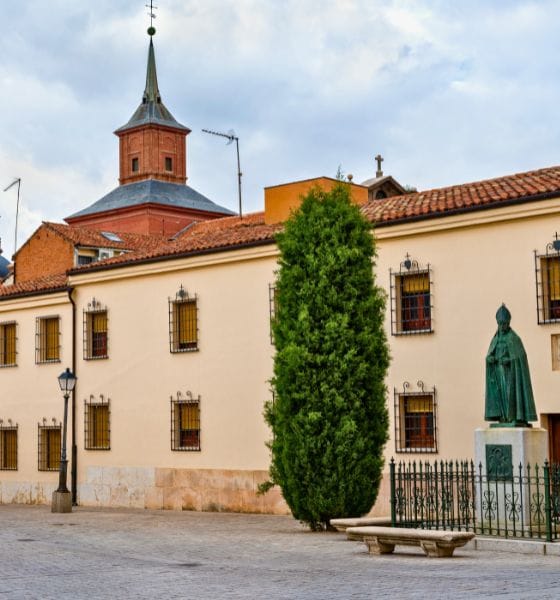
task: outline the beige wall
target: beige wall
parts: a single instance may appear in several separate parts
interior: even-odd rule
[[[270,457],[264,443],[270,437],[262,416],[264,402],[270,398],[268,382],[271,375],[273,349],[270,343],[268,285],[273,282],[277,250],[270,246],[86,274],[72,278],[77,309],[77,440],[79,457],[78,484],[81,504],[285,512],[286,508],[277,492],[263,499],[255,495],[257,484],[265,479]],[[557,394],[560,372],[551,369],[550,337],[560,325],[537,325],[533,249],[543,252],[554,236],[559,211],[552,200],[538,204],[378,229],[379,256],[376,269],[378,283],[389,291],[389,269],[398,269],[407,252],[423,266],[431,265],[433,286],[433,334],[394,337],[390,332],[390,303],[388,298],[386,328],[393,358],[387,380],[391,435],[385,454],[389,457],[433,459],[473,457],[473,429],[484,425],[484,357],[496,328],[495,311],[505,301],[513,315],[512,324],[527,349],[538,413],[560,412]],[[47,486],[56,481],[56,474],[37,472],[37,422],[43,417],[62,417],[62,400],[55,377],[70,363],[70,307],[64,295],[0,303],[0,320],[18,320],[18,368],[0,370],[0,418],[11,418],[20,425],[19,472],[0,471],[0,490],[19,482]],[[420,380],[437,390],[438,454],[397,454],[394,450],[393,389]],[[168,298],[173,297],[181,284],[199,299],[199,352],[175,354],[169,353]],[[201,452],[179,452],[170,450],[170,396],[188,391],[201,398]],[[82,312],[93,297],[107,307],[109,323],[109,359],[85,362],[82,357]],[[102,394],[111,399],[111,451],[84,451],[83,399]],[[60,365],[34,365],[35,316],[57,313],[62,314],[63,354]],[[388,511],[386,481],[377,513]],[[3,492],[1,502],[11,501],[13,494]]]

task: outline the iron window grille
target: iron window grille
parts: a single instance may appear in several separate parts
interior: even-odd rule
[[[190,296],[186,290],[181,285],[174,299],[169,297],[169,333],[170,353],[192,352],[198,350],[198,296]]]
[[[57,424],[56,419],[52,419],[52,425],[47,425],[47,419],[44,418],[42,423],[38,423],[38,471],[59,471],[61,452],[61,431],[62,427],[61,423]]]
[[[171,450],[176,451],[200,451],[200,396],[194,398],[191,392],[187,391],[184,396],[178,391],[176,397],[171,396]]]
[[[552,243],[547,244],[544,254],[539,254],[536,250],[534,251],[535,263],[535,272],[537,307],[537,318],[538,324],[556,323],[560,321],[560,241],[556,232]]]
[[[402,392],[394,388],[394,408],[395,450],[399,453],[437,453],[437,418],[436,389],[426,390],[423,381],[417,381],[417,391],[411,391],[409,382],[404,382]]]
[[[0,418],[0,470],[18,470],[18,425],[13,425],[11,419],[8,419],[8,423],[6,426]]]
[[[92,300],[83,311],[83,356],[85,360],[95,360],[108,358],[108,324],[107,309],[94,298]]]
[[[0,323],[0,368],[17,366],[17,326],[16,322],[7,322],[3,323]]]
[[[429,264],[425,267],[420,267],[417,261],[411,259],[408,252],[398,271],[390,270],[391,327],[391,335],[406,335],[432,333],[433,327],[432,314],[433,310],[432,281],[432,271]]]
[[[36,319],[36,345],[35,360],[36,364],[60,362],[60,318],[57,316],[50,316],[48,317],[41,317]]]
[[[84,446],[86,450],[110,450],[110,399],[101,394],[97,400],[92,394],[89,399],[84,399]]]
[[[272,345],[274,342],[272,327],[275,318],[278,313],[278,308],[277,289],[275,285],[269,284],[269,322],[270,340]]]

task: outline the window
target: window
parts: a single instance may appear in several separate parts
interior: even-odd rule
[[[553,242],[548,244],[544,255],[539,255],[535,250],[535,264],[537,295],[537,305],[538,323],[541,324],[560,322],[560,241],[557,233]]]
[[[86,450],[110,450],[110,399],[105,399],[102,394],[97,401],[92,395],[89,400],[84,400],[84,427],[85,441],[84,445]]]
[[[437,447],[436,408],[435,389],[425,391],[423,381],[418,381],[418,391],[414,392],[409,391],[410,386],[408,382],[404,383],[402,392],[394,390],[395,432],[396,452],[421,453],[437,453]]]
[[[391,283],[391,330],[393,335],[406,335],[433,332],[432,319],[431,270],[429,265],[425,268],[420,268],[416,260],[411,260],[408,253],[398,272],[390,271]]]
[[[0,367],[9,367],[16,366],[16,322],[8,322],[6,323],[0,323]]]
[[[132,158],[132,172],[138,172],[139,170],[139,159],[137,158]]]
[[[171,171],[173,170],[173,162],[171,157],[165,157],[165,170],[170,172]]]
[[[17,443],[18,425],[12,425],[12,421],[8,419],[8,425],[4,425],[3,421],[0,419],[0,470],[17,470]]]
[[[56,423],[56,419],[53,419],[53,425],[46,425],[46,419],[43,419],[43,423],[38,425],[38,471],[55,471],[59,470],[61,451],[61,425]]]
[[[95,257],[91,255],[78,255],[77,262],[78,266],[89,264],[95,261]]]
[[[50,317],[37,318],[36,323],[36,363],[60,362],[60,320],[58,316]]]
[[[107,309],[103,306],[94,298],[93,298],[84,311],[83,320],[84,333],[83,340],[84,360],[90,360],[108,358],[108,332]]]
[[[176,398],[171,397],[171,449],[178,451],[200,451],[200,397],[194,398],[191,392],[186,392],[185,398],[179,391]]]
[[[197,297],[190,297],[186,290],[181,286],[174,299],[169,298],[169,321],[170,351],[174,353],[195,351],[198,350]]]

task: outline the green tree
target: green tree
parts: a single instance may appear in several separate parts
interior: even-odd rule
[[[370,225],[350,199],[349,186],[340,183],[329,193],[317,188],[309,192],[277,238],[280,254],[276,294],[276,311],[272,327],[276,350],[272,383],[274,400],[266,405],[265,417],[272,430],[270,481],[265,488],[278,484],[294,516],[316,530],[326,528],[331,518],[362,515],[368,512],[376,499],[382,474],[384,446],[388,436],[385,377],[389,362],[389,352],[383,326],[385,294],[374,282],[375,244]]]

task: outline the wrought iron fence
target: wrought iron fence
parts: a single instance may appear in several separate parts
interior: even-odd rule
[[[513,538],[529,538],[553,541],[559,539],[560,523],[560,465],[520,465],[505,473],[483,472],[482,464],[475,466],[474,461],[402,461],[397,463],[391,458],[390,469],[391,499],[391,517],[393,526],[470,531],[483,535]]]

